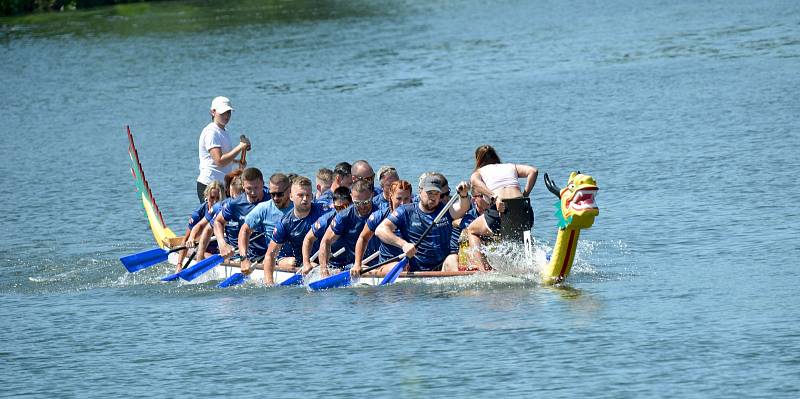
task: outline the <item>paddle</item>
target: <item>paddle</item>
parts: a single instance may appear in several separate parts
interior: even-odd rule
[[[314,291],[318,290],[341,287],[350,285],[352,281],[350,270],[348,269],[329,277],[315,281],[309,284],[309,288]],[[385,261],[369,267],[363,270],[360,274],[364,274],[370,271],[374,270],[398,259],[398,257],[394,257]],[[365,263],[371,261],[379,255],[379,251],[377,251],[362,261]]]
[[[161,281],[173,281],[178,279],[179,277],[180,272],[180,271],[161,278]],[[181,268],[181,270],[185,269],[192,261],[195,257],[197,254],[197,250],[195,250]]]
[[[415,248],[421,243],[423,239],[427,237],[433,227],[449,210],[459,197],[454,195],[442,210],[424,232],[414,245]],[[387,274],[379,285],[386,285],[394,283],[401,272],[409,261],[407,257],[396,264]]]
[[[244,165],[246,165],[246,157],[248,149],[247,146],[243,148],[242,148],[241,152],[240,163],[240,168],[238,169],[244,169]],[[242,134],[240,137],[240,141],[242,141],[247,140],[246,136]]]
[[[179,273],[180,278],[186,281],[191,281],[210,270],[224,261],[222,256],[217,254],[203,260],[190,267],[183,270]],[[259,233],[250,237],[249,242],[252,243],[256,239],[264,235],[264,233]]]
[[[309,288],[316,291],[326,289],[346,286],[351,284],[351,279],[349,269],[324,279],[319,280],[313,283],[309,284]],[[432,229],[460,197],[455,195],[445,206],[436,217],[433,221],[426,229],[414,245],[416,247],[426,238]],[[385,276],[380,285],[385,285],[393,283],[407,262],[407,258],[402,260]],[[363,275],[384,265],[405,257],[403,253],[378,264],[362,270],[358,275]]]
[[[175,252],[183,250],[187,248],[186,246],[180,246],[169,250],[158,248],[126,256],[120,258],[120,260],[129,273],[133,273],[144,269],[151,266],[168,260],[169,254]]]
[[[218,283],[218,288],[226,288],[228,287],[242,284],[247,278],[246,274],[239,272],[233,274],[224,280],[219,284]],[[254,264],[259,262],[263,260],[265,256],[259,256],[254,260]]]
[[[302,268],[299,270],[292,276],[282,282],[277,285],[279,286],[289,286],[301,284],[303,276],[301,272]],[[344,246],[331,255],[331,258],[334,258],[344,253],[345,249]],[[319,250],[313,254],[310,260],[312,262],[318,258],[319,254]]]

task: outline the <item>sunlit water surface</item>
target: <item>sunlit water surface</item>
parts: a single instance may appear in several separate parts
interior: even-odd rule
[[[522,397],[798,397],[800,393],[800,300],[797,294],[800,214],[794,200],[800,141],[800,2],[641,2],[485,1],[437,2],[409,1],[186,2],[136,5],[71,14],[2,21],[0,35],[0,84],[6,121],[0,139],[0,179],[10,205],[0,235],[0,396],[16,394],[44,397],[175,396],[344,397],[483,397],[500,394]],[[229,130],[253,138],[249,162],[268,173],[283,171],[312,175],[318,167],[364,158],[376,165],[394,164],[409,181],[425,170],[441,170],[453,181],[469,176],[475,146],[491,142],[506,161],[532,163],[562,186],[573,169],[594,175],[600,187],[600,213],[593,228],[582,233],[574,270],[564,287],[540,286],[531,265],[507,259],[496,275],[309,293],[302,288],[264,288],[255,283],[223,291],[212,284],[176,285],[157,281],[171,269],[164,264],[127,276],[117,258],[154,247],[129,173],[124,125],[131,124],[148,178],[169,225],[178,232],[195,203],[197,136],[207,121],[207,105],[215,95],[231,96],[236,109]],[[539,181],[532,194],[537,216],[534,234],[539,252],[552,248],[556,233],[553,198]]]

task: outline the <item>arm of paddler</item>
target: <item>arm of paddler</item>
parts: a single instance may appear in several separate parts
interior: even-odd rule
[[[515,165],[518,177],[526,177],[526,185],[523,194],[526,198],[529,196],[535,184],[538,177],[538,169],[532,166],[526,165],[519,164]]]
[[[383,220],[376,230],[375,233],[382,242],[402,249],[406,257],[413,258],[416,252],[416,245],[409,243],[395,234],[396,225],[387,218]]]
[[[179,251],[178,259],[176,267],[176,273],[182,270],[183,261],[185,258],[188,251],[187,249],[182,249],[184,250]],[[194,246],[194,244],[190,245],[189,246],[191,234],[191,230],[188,228],[183,238],[183,246],[188,248]]]
[[[242,273],[249,274],[250,272],[251,261],[247,258],[247,253],[249,245],[249,241],[253,231],[251,227],[247,223],[243,223],[241,227],[238,237],[238,252],[241,259],[240,268]]]
[[[329,261],[331,252],[330,252],[332,243],[336,241],[340,237],[334,233],[331,226],[328,227],[320,243],[319,254],[318,258],[320,267],[320,274],[323,278],[329,276],[330,272],[328,268],[328,261]]]
[[[469,192],[470,186],[469,182],[461,181],[457,187],[457,195],[459,195],[459,201],[455,203],[453,207],[449,211],[453,219],[458,219],[462,217],[466,214],[470,208]]]
[[[369,240],[374,236],[374,232],[370,229],[366,222],[357,240],[355,247],[355,258],[353,267],[351,269],[351,275],[355,277],[361,275],[362,262]]]
[[[275,267],[276,259],[279,252],[283,245],[284,244],[277,244],[275,241],[271,241],[268,246],[263,262],[264,284],[268,286],[271,286],[275,284],[273,274]]]
[[[303,268],[301,272],[304,275],[309,273],[313,269],[313,265],[310,259],[312,255],[311,252],[313,247],[313,243],[317,240],[312,230],[309,230],[304,238],[302,246],[302,254]]]
[[[213,227],[213,232],[216,237],[225,237],[224,232],[227,222],[220,211],[216,216],[214,220]],[[228,243],[223,240],[218,239],[219,251],[221,256],[228,257],[232,254],[234,249]],[[204,245],[203,250],[206,249]]]

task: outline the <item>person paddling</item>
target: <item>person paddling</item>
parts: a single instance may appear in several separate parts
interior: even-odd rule
[[[459,200],[432,229],[429,233],[421,242],[417,242],[445,206],[441,199],[441,195],[444,191],[444,181],[434,174],[427,174],[422,181],[419,203],[405,204],[394,210],[376,229],[376,236],[383,242],[401,249],[409,261],[409,271],[435,271],[442,270],[442,265],[450,252],[450,239],[452,227],[452,221],[462,217],[470,206],[468,192],[470,185],[466,182],[461,182],[457,187]],[[391,269],[395,264],[390,264]]]
[[[230,100],[226,97],[219,96],[212,100],[210,111],[212,120],[201,132],[198,143],[199,167],[199,174],[197,180],[197,196],[203,202],[205,189],[207,185],[216,180],[222,182],[225,175],[233,170],[234,164],[238,164],[243,169],[247,164],[241,159],[235,159],[244,149],[250,150],[251,146],[248,138],[242,134],[239,144],[233,147],[229,132],[225,130],[233,111]]]
[[[205,200],[191,215],[188,223],[188,227],[183,239],[183,245],[189,248],[193,248],[196,240],[207,225],[206,216],[213,212],[214,207],[220,202],[225,200],[226,196],[221,183],[218,181],[213,181],[206,187],[204,195]],[[188,251],[184,250],[179,253],[178,261],[176,267],[176,272],[180,272],[183,267],[183,261]],[[217,252],[217,247],[214,245],[206,248],[207,254],[212,254]]]
[[[230,237],[231,242],[218,242],[220,255],[224,257],[230,257],[238,246],[239,233],[247,215],[257,204],[270,200],[271,196],[268,189],[264,185],[263,175],[258,168],[246,168],[241,175],[244,193],[224,203],[214,220],[213,230],[215,237]],[[261,249],[262,254],[266,248],[266,239],[262,236],[250,244],[252,248]],[[204,238],[200,242],[207,242]]]
[[[532,166],[522,164],[502,163],[494,148],[489,145],[480,145],[475,152],[475,169],[471,176],[471,180],[475,192],[489,197],[491,207],[469,225],[468,230],[471,253],[480,257],[478,267],[484,270],[488,267],[485,258],[481,252],[481,238],[494,235],[500,233],[502,221],[500,216],[506,214],[506,204],[515,201],[522,201],[522,215],[514,215],[527,220],[516,220],[526,231],[533,227],[534,216],[529,197],[538,176],[538,169]],[[526,178],[526,184],[524,190],[520,187],[519,178]]]
[[[351,188],[351,194],[353,201],[353,205],[338,213],[330,224],[320,242],[319,257],[320,274],[323,278],[329,276],[329,263],[331,256],[331,245],[336,241],[342,241],[347,252],[339,258],[339,264],[333,266],[340,269],[351,265],[355,258],[355,246],[359,236],[367,220],[373,211],[372,197],[374,188],[370,181],[363,179],[356,179]],[[372,239],[367,249],[368,255],[378,250],[379,242]]]
[[[382,221],[393,211],[403,205],[411,203],[412,191],[412,186],[408,181],[402,180],[397,180],[385,187],[382,195],[387,195],[390,199],[390,204],[388,208],[379,208],[371,214],[360,234],[356,244],[354,265],[351,269],[351,275],[355,277],[360,276],[362,267],[362,261],[365,257],[364,255],[370,241],[373,237],[375,231]],[[402,253],[402,249],[385,243],[381,242],[379,247],[380,255],[379,263],[393,258]],[[385,266],[378,271],[384,273],[392,268]]]
[[[264,285],[274,285],[273,273],[276,263],[281,266],[287,266],[292,267],[301,265],[303,261],[302,245],[305,237],[319,217],[325,213],[327,209],[323,204],[312,201],[313,197],[311,182],[307,177],[299,176],[293,180],[291,190],[292,211],[283,217],[275,227],[264,260]],[[285,257],[278,259],[280,252],[286,253]],[[242,266],[242,272],[247,271]]]
[[[248,274],[251,259],[264,255],[271,240],[275,227],[285,215],[291,212],[293,204],[290,200],[291,182],[288,177],[282,173],[275,173],[270,177],[268,185],[271,199],[257,204],[252,210],[248,212],[240,229],[237,242],[239,254],[242,259],[241,265],[242,273]],[[250,237],[255,232],[264,234],[265,245],[261,247],[255,243],[250,244]]]
[[[313,253],[318,252],[319,246],[319,242],[324,236],[330,224],[338,213],[346,209],[352,205],[352,200],[349,188],[340,185],[333,192],[331,210],[326,204],[316,202],[325,207],[326,212],[318,218],[306,235],[303,241],[302,248],[302,261],[303,265],[302,274],[306,275],[318,264],[312,261]],[[344,240],[340,240],[333,243],[331,247],[331,253],[335,253],[344,247]],[[335,259],[329,259],[329,263],[337,261]]]

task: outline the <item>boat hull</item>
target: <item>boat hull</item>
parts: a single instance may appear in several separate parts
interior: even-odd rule
[[[404,272],[400,274],[395,283],[399,282],[417,280],[435,281],[453,279],[460,277],[469,276],[479,272],[474,271],[440,272],[432,271],[434,272]],[[212,281],[221,281],[240,271],[238,263],[231,262],[218,265],[189,283],[200,284]],[[359,279],[356,285],[362,285],[375,286],[379,285],[385,275],[381,273],[367,273]],[[277,268],[273,273],[273,278],[276,284],[279,284],[292,276],[296,273],[296,269],[281,268]],[[252,272],[250,276],[250,280],[259,283],[263,282],[264,274],[261,265],[257,265]],[[177,265],[178,255],[176,252],[169,255],[169,262],[173,265]]]

